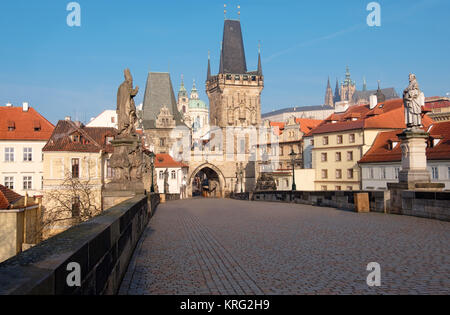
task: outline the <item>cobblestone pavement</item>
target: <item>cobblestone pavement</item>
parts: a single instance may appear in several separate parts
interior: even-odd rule
[[[333,209],[291,204],[239,201],[224,199],[192,199],[161,204],[139,243],[120,290],[120,294],[225,294],[229,295],[250,294],[450,294],[450,223],[419,218],[371,213],[360,214]],[[368,287],[365,281],[370,271],[365,271],[369,262],[378,262],[381,266],[381,287]]]

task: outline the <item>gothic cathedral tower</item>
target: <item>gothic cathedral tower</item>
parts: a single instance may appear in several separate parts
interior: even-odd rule
[[[258,58],[258,67],[257,71],[248,72],[247,67],[244,48],[240,21],[236,20],[225,20],[219,72],[215,77],[211,75],[210,59],[208,62],[208,68],[206,84],[206,90],[210,104],[210,125],[223,128],[229,126],[238,127],[257,126],[261,125],[261,104],[260,99],[261,93],[264,87],[264,79],[262,71],[260,52]]]

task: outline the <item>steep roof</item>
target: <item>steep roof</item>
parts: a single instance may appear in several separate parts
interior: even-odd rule
[[[406,128],[405,121],[404,108],[403,99],[397,99],[379,103],[374,109],[370,109],[369,105],[364,104],[349,107],[344,113],[334,113],[326,119],[317,127],[312,130],[308,135],[327,133],[350,130],[363,129],[399,129]],[[432,119],[425,115],[423,119],[423,125],[428,126],[432,123]]]
[[[106,137],[113,137],[117,135],[117,129],[109,127],[86,127],[82,125],[79,126],[72,121],[60,120],[57,125],[51,137],[43,149],[44,152],[59,151],[86,152],[96,153],[102,150],[106,152],[113,152],[113,148],[111,144],[106,144]],[[83,137],[84,141],[78,142],[72,141],[71,137],[69,137],[75,133],[77,133]]]
[[[183,125],[181,113],[178,110],[176,101],[171,80],[169,73],[158,73],[150,72],[148,75],[144,97],[143,108],[143,121],[144,129],[152,129],[156,127],[156,121],[161,109],[165,106],[167,107],[171,115],[173,116],[177,126]]]
[[[285,108],[278,110],[262,114],[262,118],[268,117],[281,114],[295,112],[315,111],[324,110],[331,110],[335,108],[330,105],[315,105],[313,106],[307,106],[293,107]]]
[[[295,122],[301,126],[299,126],[301,133],[306,134],[319,125],[322,121],[320,120],[309,119],[301,118],[296,118]],[[282,122],[270,122],[270,126],[275,128],[278,127],[278,135],[282,134],[286,126],[286,123]]]
[[[219,73],[243,74],[247,73],[247,68],[244,47],[242,34],[240,21],[236,20],[225,20],[224,25],[222,48],[220,67]]]
[[[399,139],[397,135],[403,131],[403,129],[398,129],[398,130],[379,133],[372,146],[359,162],[360,163],[371,163],[394,162],[400,162],[402,157],[402,152]],[[427,160],[450,160],[450,121],[443,122],[435,123],[428,129],[431,139],[438,139],[439,143],[431,147],[429,145],[426,150]],[[397,144],[393,149],[391,144],[396,142]]]
[[[12,190],[2,185],[0,185],[0,211],[3,210],[9,209],[11,205],[18,201],[19,200],[23,197]]]
[[[376,95],[378,91],[379,90],[369,90],[367,91],[356,91],[353,96],[353,100],[354,102],[358,102],[360,100],[366,100],[368,101],[371,95]],[[394,88],[384,88],[386,89],[381,89],[381,93],[385,96],[385,100],[398,99],[399,97],[397,93]]]
[[[188,166],[180,162],[175,161],[169,154],[156,154],[155,161],[155,168],[184,168],[188,167]]]
[[[55,127],[46,119],[33,108],[29,106],[28,111],[24,111],[22,107],[9,107],[0,107],[0,140],[28,140],[45,141],[49,139]],[[9,126],[14,127],[14,131],[9,131]]]

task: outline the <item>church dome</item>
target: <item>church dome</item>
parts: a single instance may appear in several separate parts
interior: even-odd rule
[[[206,103],[199,99],[191,99],[189,102],[189,108],[194,109],[196,108],[201,109],[207,109],[207,107]]]

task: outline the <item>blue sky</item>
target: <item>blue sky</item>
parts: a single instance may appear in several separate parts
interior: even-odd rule
[[[115,109],[117,88],[123,80],[123,69],[129,67],[141,91],[135,102],[141,104],[148,71],[170,71],[176,93],[183,73],[188,89],[195,78],[203,99],[207,100],[204,90],[208,50],[211,50],[212,71],[217,74],[219,62],[219,51],[223,28],[223,3],[228,3],[228,18],[237,18],[237,4],[241,5],[241,20],[249,70],[256,69],[258,40],[262,42],[262,55],[265,86],[262,97],[262,111],[266,112],[284,107],[322,104],[328,75],[334,89],[336,78],[343,79],[348,64],[353,78],[361,89],[363,75],[367,80],[369,88],[376,88],[376,80],[381,80],[383,87],[395,87],[399,92],[407,86],[409,72],[416,72],[421,87],[427,96],[444,95],[450,92],[450,0],[388,0],[378,1],[381,5],[381,27],[370,28],[366,23],[368,0],[317,0],[313,1],[263,0],[220,1],[212,0],[136,0],[122,1],[100,0],[78,0],[81,7],[81,28],[69,28],[66,23],[68,0],[15,1],[0,1],[0,105],[11,101],[15,106],[27,101],[54,123],[68,115],[83,121],[99,114],[103,109]]]

